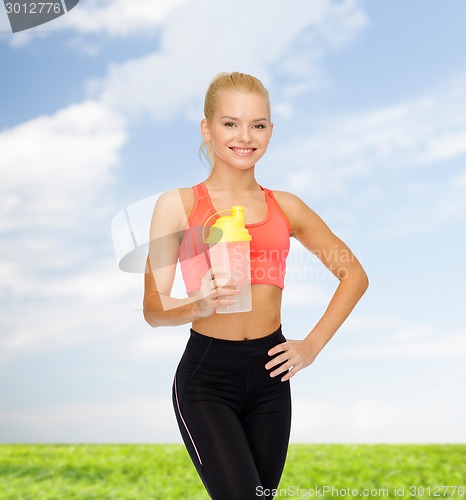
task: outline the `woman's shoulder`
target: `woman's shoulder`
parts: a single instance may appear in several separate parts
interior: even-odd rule
[[[289,210],[297,210],[305,204],[303,200],[296,195],[290,192],[278,190],[269,190],[272,192],[273,196],[281,208],[286,208]]]
[[[192,187],[180,187],[168,190],[161,193],[157,201],[157,205],[165,210],[166,213],[170,213],[174,217],[177,215],[184,213],[187,220],[192,209],[194,201],[194,191]]]
[[[180,200],[184,206],[185,203],[194,202],[194,195],[193,188],[181,187],[183,188],[176,188],[170,189],[161,193],[157,199],[157,203],[164,206],[168,207],[179,206]]]
[[[288,219],[292,232],[301,226],[303,219],[305,218],[309,221],[318,216],[300,197],[290,192],[277,190],[271,190],[276,201]]]

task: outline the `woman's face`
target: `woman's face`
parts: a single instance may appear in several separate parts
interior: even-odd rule
[[[253,166],[263,156],[267,149],[272,134],[273,124],[269,122],[266,104],[264,98],[255,93],[235,91],[221,91],[217,96],[217,107],[211,123],[203,119],[201,123],[201,130],[205,141],[210,141],[215,155],[215,166],[221,164],[244,170]]]

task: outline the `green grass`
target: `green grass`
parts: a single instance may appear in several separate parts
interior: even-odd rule
[[[9,444],[0,446],[0,499],[44,500],[53,499],[99,499],[168,500],[172,499],[203,500],[209,499],[183,445],[33,445]],[[363,488],[388,489],[388,498],[466,498],[466,494],[452,488],[435,490],[435,486],[466,486],[466,444],[437,445],[387,445],[291,444],[281,482],[279,498],[317,498],[325,486],[332,488],[325,496],[339,498],[343,496],[342,489],[357,489],[361,493]],[[404,489],[404,495],[394,496],[394,487]],[[377,495],[369,494],[367,498],[384,496],[383,492]],[[427,488],[413,490],[411,486]]]

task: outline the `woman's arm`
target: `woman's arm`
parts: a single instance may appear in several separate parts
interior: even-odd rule
[[[303,341],[304,346],[298,356],[292,346],[288,346],[288,352],[274,359],[275,363],[268,367],[272,366],[290,358],[290,362],[282,366],[288,368],[294,367],[292,371],[281,380],[286,380],[301,368],[310,364],[329,341],[345,320],[368,288],[368,278],[361,264],[346,244],[333,233],[320,217],[297,196],[284,192],[274,192],[277,201],[287,216],[291,226],[292,231],[291,235],[301,242],[304,247],[316,255],[321,261],[339,280],[339,284],[327,308],[321,318]],[[270,353],[274,354],[287,349],[283,348]],[[279,369],[276,375],[284,371]]]
[[[196,297],[189,297],[182,299],[172,297],[168,294],[164,294],[159,291],[157,287],[153,272],[150,267],[150,257],[148,257],[145,276],[145,287],[143,303],[143,313],[146,321],[151,327],[166,326],[175,326],[188,323],[194,321],[202,316],[199,310]],[[169,273],[167,272],[167,279]]]
[[[146,267],[143,306],[144,319],[153,327],[162,326],[174,326],[188,323],[215,313],[217,307],[234,303],[226,296],[236,293],[234,287],[216,287],[212,274],[208,272],[202,280],[200,290],[192,296],[181,299],[170,296],[172,289],[175,275],[181,237],[187,226],[186,215],[179,191],[175,189],[164,193],[159,197],[155,205],[151,223],[149,251]]]

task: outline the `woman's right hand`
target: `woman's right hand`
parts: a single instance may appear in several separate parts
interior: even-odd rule
[[[200,317],[208,317],[216,313],[216,308],[232,305],[235,301],[235,295],[239,294],[239,290],[237,284],[232,280],[230,280],[223,285],[217,284],[217,279],[220,283],[225,280],[218,274],[215,276],[210,269],[202,278],[200,288],[198,292],[196,292],[197,296],[196,304],[198,309],[198,313]]]

